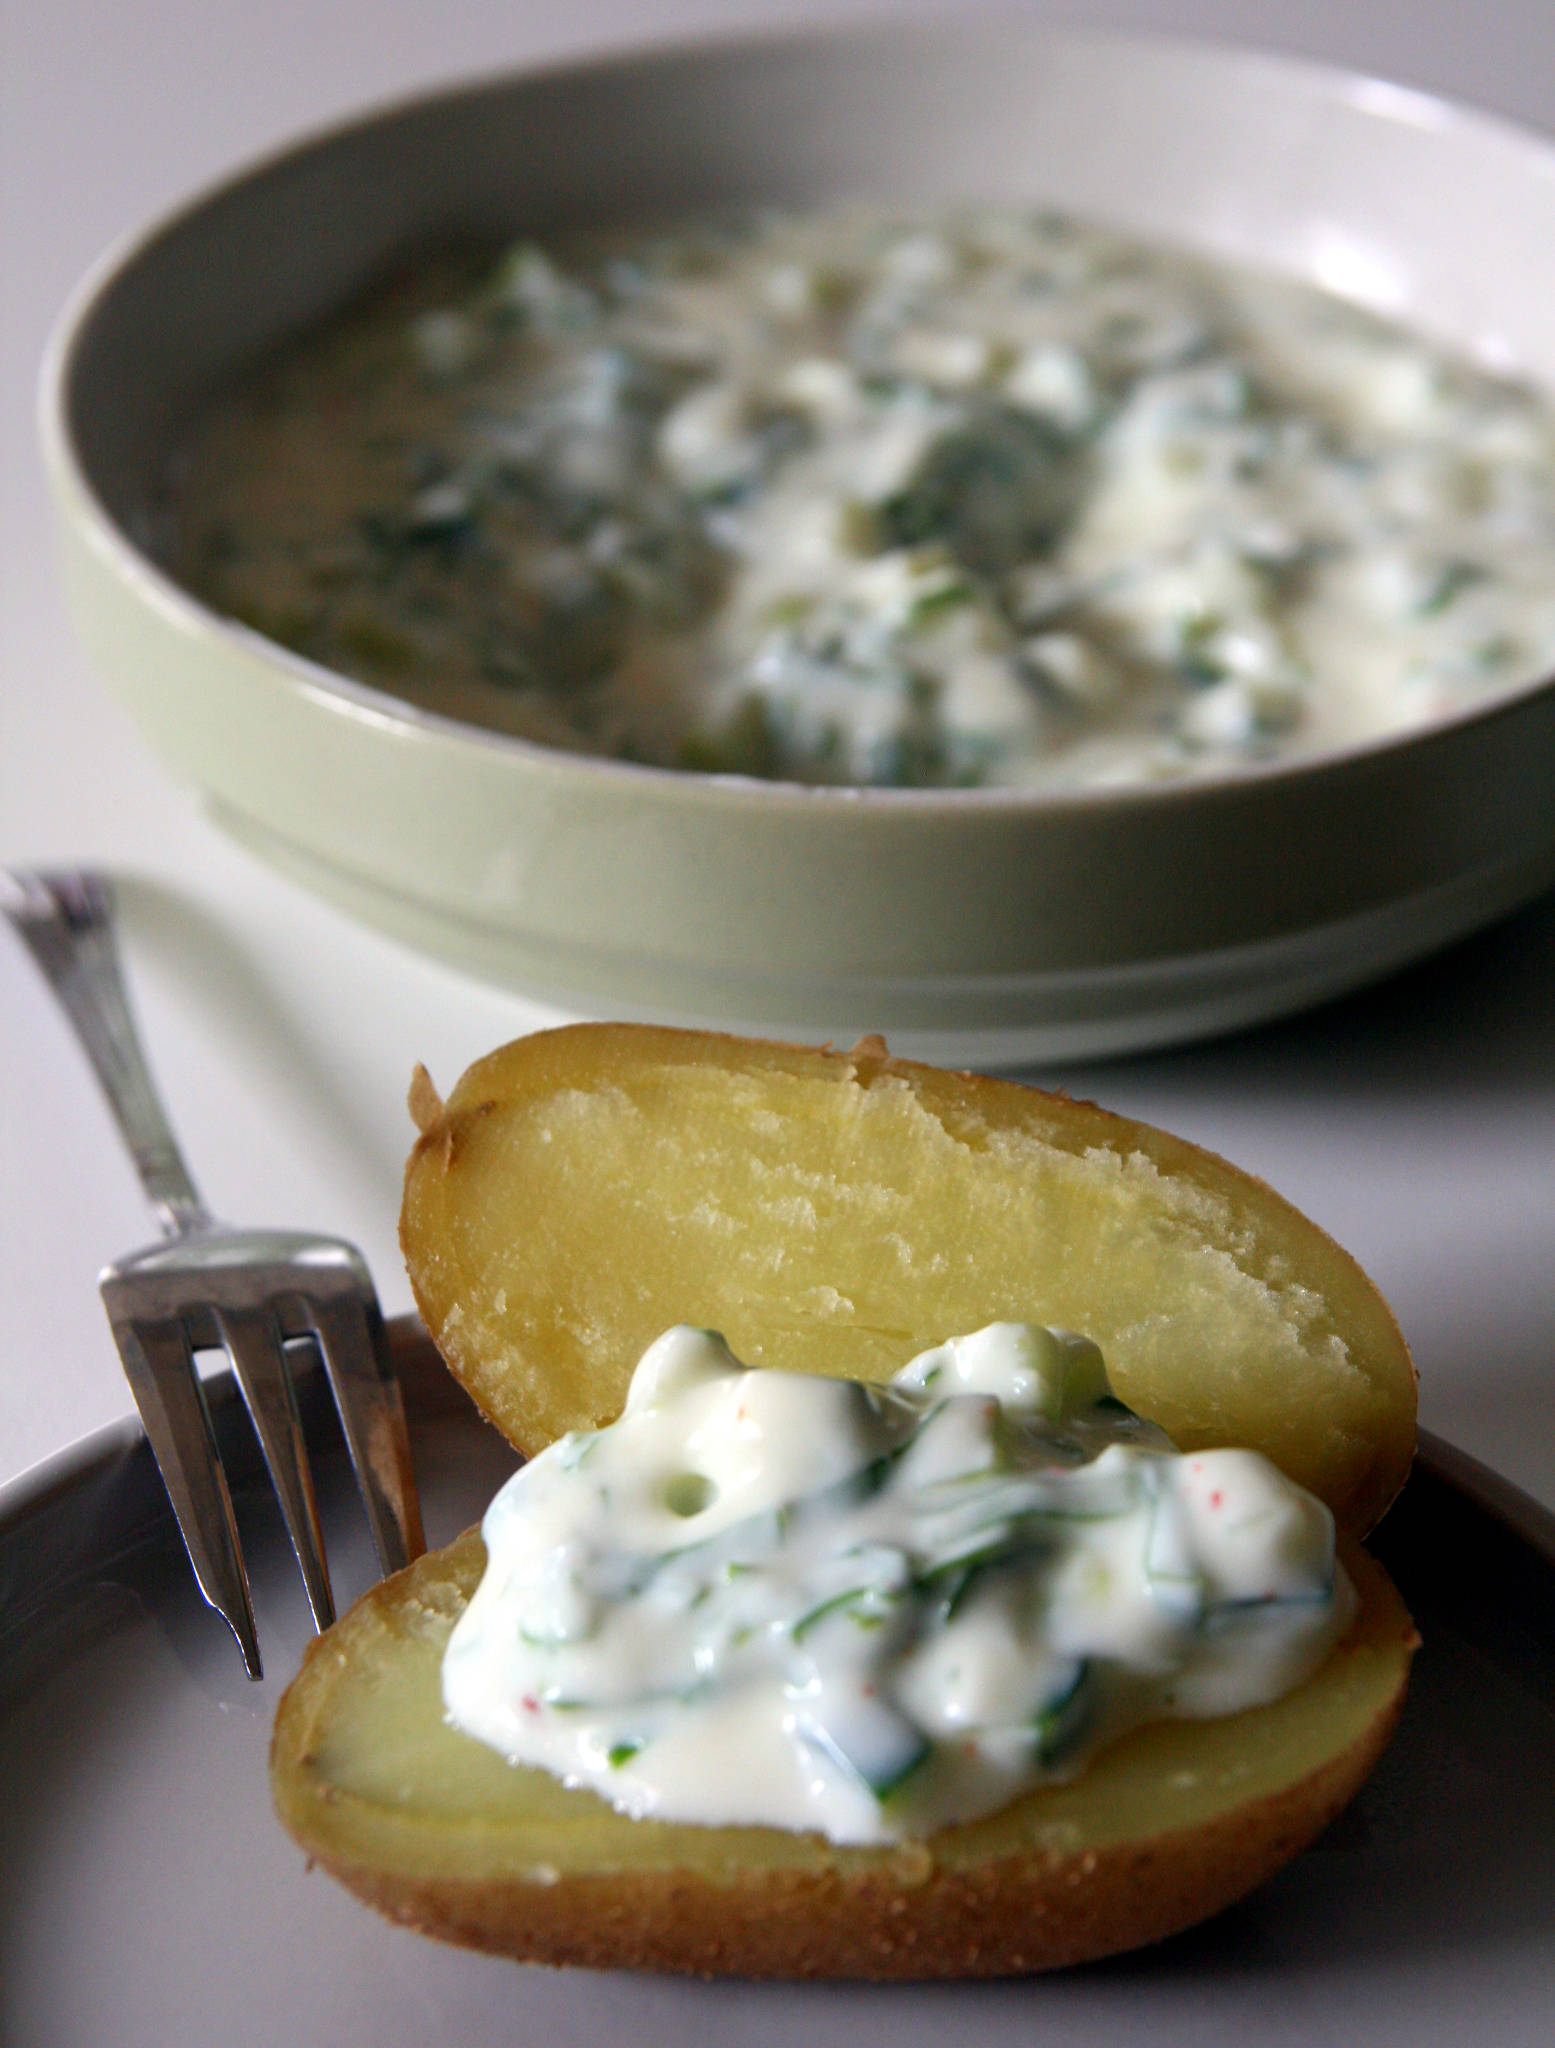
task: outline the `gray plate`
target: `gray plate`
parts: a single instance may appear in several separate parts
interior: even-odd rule
[[[1555,1517],[1446,1446],[1428,1439],[1414,1477],[1374,1543],[1419,1619],[1425,1642],[1399,1737],[1356,1804],[1315,1847],[1250,1900],[1197,1931],[1135,1956],[1031,1981],[899,1989],[713,1984],[527,1969],[442,1948],[382,1923],[319,1874],[312,1874],[269,1814],[265,1754],[273,1705],[308,1636],[302,1593],[228,1384],[214,1382],[212,1403],[238,1485],[270,1678],[249,1686],[227,1631],[199,1602],[144,1443],[130,1426],[105,1433],[0,1492],[0,2037],[12,2048],[177,2048],[208,2040],[229,2048],[301,2044],[633,2043],[758,2048],[789,2039],[813,2048],[1116,2044],[1376,2044],[1547,2043],[1555,2007]],[[397,1326],[432,1541],[443,1541],[475,1517],[513,1458],[456,1393],[417,1333]],[[319,1460],[338,1591],[349,1596],[371,1577],[368,1549],[339,1447]],[[327,1421],[307,1388],[314,1442]]]

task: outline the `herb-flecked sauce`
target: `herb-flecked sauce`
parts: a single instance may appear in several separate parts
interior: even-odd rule
[[[1356,1611],[1327,1509],[1254,1452],[1226,1448],[1182,1454],[1113,1396],[1098,1347],[1079,1335],[998,1323],[920,1354],[884,1386],[741,1366],[718,1335],[681,1326],[663,1334],[637,1364],[622,1417],[606,1430],[569,1434],[529,1461],[498,1495],[483,1521],[488,1566],[445,1651],[442,1695],[451,1722],[516,1762],[538,1766],[634,1815],[709,1825],[765,1824],[859,1842],[914,1838],[1000,1808],[1040,1782],[1074,1776],[1100,1747],[1148,1720],[1221,1716],[1273,1700],[1313,1675]]]
[[[639,232],[428,262],[288,347],[211,406],[175,455],[161,552],[176,575],[208,603],[309,657],[426,706],[553,745],[677,767],[829,784],[1075,788],[1216,773],[1406,731],[1555,670],[1555,414],[1545,400],[1321,292],[1051,215],[985,208],[912,218],[854,209]]]

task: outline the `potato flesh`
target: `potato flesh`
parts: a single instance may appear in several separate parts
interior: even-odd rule
[[[1233,1443],[1262,1449],[1357,1532],[1371,1524],[1403,1481],[1414,1438],[1414,1379],[1407,1352],[1383,1303],[1346,1253],[1262,1185],[1197,1149],[1090,1107],[1019,1086],[883,1061],[633,1027],[591,1026],[521,1040],[471,1069],[417,1149],[408,1174],[403,1236],[416,1298],[440,1348],[497,1427],[529,1452],[570,1428],[598,1426],[619,1412],[630,1370],[653,1337],[677,1321],[719,1328],[746,1363],[882,1379],[926,1346],[1004,1317],[1081,1330],[1101,1344],[1118,1393],[1187,1448]]]

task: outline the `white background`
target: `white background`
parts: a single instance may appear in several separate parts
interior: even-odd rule
[[[409,1134],[402,1094],[416,1058],[446,1087],[469,1059],[548,1014],[424,962],[301,895],[221,837],[151,755],[76,652],[58,597],[32,413],[36,367],[52,317],[82,270],[111,241],[267,146],[385,95],[535,57],[755,23],[839,18],[887,9],[706,0],[334,0],[326,6],[229,0],[0,0],[0,860],[103,863],[120,881],[135,998],[179,1133],[212,1207],[234,1219],[340,1229],[365,1246],[390,1311],[409,1305],[394,1243],[399,1173]],[[1555,1505],[1555,899],[1377,991],[1296,1022],[1201,1048],[1048,1077],[1212,1146],[1269,1179],[1355,1251],[1392,1300],[1422,1370],[1422,1419]],[[97,1267],[151,1234],[138,1194],[88,1077],[20,946],[0,931],[0,1483],[130,1405],[94,1292]],[[1440,0],[1307,0],[1300,5],[1141,0],[1037,12],[1201,30],[1328,58],[1467,99],[1555,131],[1555,9],[1550,0],[1502,0],[1487,10]]]

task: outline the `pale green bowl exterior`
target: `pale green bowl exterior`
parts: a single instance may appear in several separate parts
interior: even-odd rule
[[[315,667],[205,609],[162,574],[138,545],[165,440],[183,409],[227,369],[343,297],[392,252],[450,228],[496,233],[586,218],[849,193],[929,200],[949,194],[1040,199],[1336,284],[1461,346],[1555,384],[1555,149],[1536,138],[1410,93],[1279,59],[986,19],[668,53],[495,82],[376,115],[249,172],[107,260],[66,313],[45,370],[44,433],[70,602],[88,649],[173,771],[202,791],[224,824],[310,887],[412,943],[484,975],[585,1010],[840,1038],[882,1029],[900,1049],[982,1066],[1104,1054],[1199,1035],[1282,1013],[1376,976],[1512,907],[1555,879],[1555,682],[1398,743],[1195,787],[1042,799],[1011,792],[853,792],[696,777],[554,752],[432,715]]]

